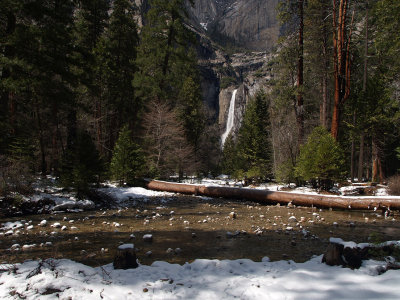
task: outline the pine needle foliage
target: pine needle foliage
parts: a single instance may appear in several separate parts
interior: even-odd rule
[[[121,130],[113,151],[113,154],[110,166],[110,171],[112,179],[118,181],[120,186],[127,184],[133,184],[139,176],[143,175],[145,164],[145,160],[143,152],[137,144],[133,142],[131,136],[131,132],[128,128],[128,126],[124,126]]]
[[[343,169],[345,161],[343,152],[339,145],[328,131],[323,127],[316,127],[308,138],[306,143],[301,147],[300,152],[295,169],[295,175],[302,180],[311,182],[315,186],[327,190],[333,186],[333,182],[337,182],[343,178]]]
[[[79,131],[75,143],[65,154],[62,164],[62,170],[60,178],[63,185],[67,187],[71,187],[75,189],[79,199],[85,196],[89,190],[91,185],[98,183],[103,171],[103,164],[100,158],[97,150],[90,135],[84,131]]]
[[[245,113],[243,122],[239,132],[237,147],[238,168],[242,170],[246,177],[255,181],[265,180],[270,177],[272,173],[271,152],[270,130],[269,103],[267,97],[263,92],[258,92],[249,104]]]

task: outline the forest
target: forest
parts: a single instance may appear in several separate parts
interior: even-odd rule
[[[73,188],[82,196],[93,186],[109,179],[124,185],[140,184],[141,178],[179,179],[188,176],[206,177],[225,173],[238,180],[253,182],[276,181],[286,183],[309,184],[327,190],[335,183],[347,180],[382,182],[395,175],[400,167],[400,59],[400,2],[391,0],[333,0],[283,0],[277,8],[281,25],[280,39],[274,51],[272,84],[259,91],[248,104],[238,134],[229,136],[222,148],[220,137],[222,131],[202,99],[201,80],[197,62],[198,58],[196,32],[188,24],[187,5],[193,5],[193,1],[175,0],[151,0],[143,24],[138,24],[138,8],[132,0],[2,0],[0,4],[0,196],[14,192],[26,193],[37,174],[56,176],[65,187]]]

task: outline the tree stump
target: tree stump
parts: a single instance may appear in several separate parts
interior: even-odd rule
[[[138,266],[136,259],[136,255],[135,251],[134,244],[123,244],[118,247],[117,252],[114,258],[114,262],[113,263],[114,269],[126,269],[137,268]]]
[[[334,243],[330,243],[322,259],[322,262],[327,264],[331,266],[340,265],[344,266],[346,264],[345,263],[342,257],[344,246],[339,244]]]
[[[362,248],[354,247],[356,248],[349,247],[345,247],[341,244],[335,243],[330,243],[321,261],[326,264],[331,266],[340,265],[345,267],[349,267],[352,269],[359,269],[362,263],[362,260],[367,258],[368,251],[368,247]]]

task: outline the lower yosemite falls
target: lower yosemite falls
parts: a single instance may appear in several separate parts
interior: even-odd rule
[[[230,133],[234,126],[235,110],[235,104],[236,94],[238,90],[239,89],[235,89],[232,94],[228,113],[228,117],[226,125],[226,129],[224,133],[222,134],[221,141],[222,147],[224,146],[226,139]]]

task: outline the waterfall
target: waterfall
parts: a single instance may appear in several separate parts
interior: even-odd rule
[[[235,101],[237,90],[236,88],[233,92],[231,99],[228,113],[228,117],[227,121],[226,128],[225,132],[223,133],[221,137],[222,143],[222,148],[224,145],[225,141],[232,129],[234,125],[235,106]]]

